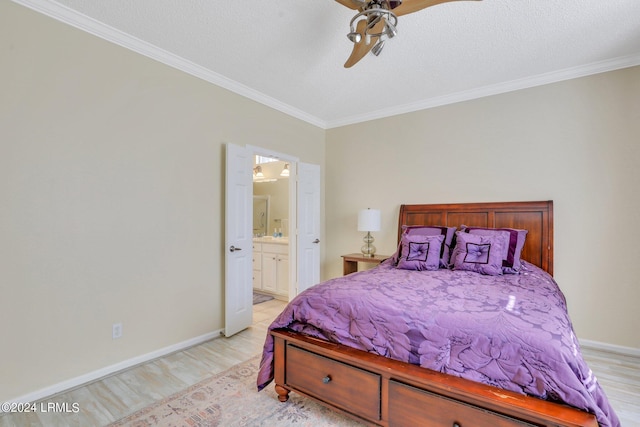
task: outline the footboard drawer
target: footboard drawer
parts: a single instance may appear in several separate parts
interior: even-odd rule
[[[462,427],[534,427],[539,425],[529,423],[448,398],[401,383],[391,380],[389,384],[389,426],[403,426]]]
[[[286,384],[294,389],[356,415],[372,420],[380,420],[380,401],[381,379],[380,375],[343,363],[335,361],[289,344],[286,349]]]

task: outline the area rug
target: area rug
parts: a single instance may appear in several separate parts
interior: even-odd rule
[[[260,293],[256,292],[253,292],[253,305],[254,305],[268,301],[273,299],[274,297],[273,296]]]
[[[260,359],[258,355],[221,373],[217,374],[165,399],[140,410],[110,425],[110,427],[146,427],[151,426],[174,427],[182,426],[189,427],[238,426],[292,426],[301,427],[340,426],[361,426],[361,424],[292,392],[289,400],[284,403],[279,402],[272,384],[259,393],[256,387],[256,378]]]

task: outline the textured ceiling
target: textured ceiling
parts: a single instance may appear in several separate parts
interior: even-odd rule
[[[189,0],[13,0],[27,6],[176,67],[321,127],[328,128],[571,78],[640,64],[640,0],[501,0],[461,1],[442,4],[399,18],[397,37],[389,41],[379,58],[369,54],[351,69],[342,68],[353,46],[346,37],[353,11],[332,0]]]

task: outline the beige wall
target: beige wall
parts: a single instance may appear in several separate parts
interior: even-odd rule
[[[565,294],[578,338],[640,349],[640,312],[637,307],[640,296],[640,229],[636,224],[640,205],[640,66],[617,71],[335,129],[327,131],[326,178],[326,217],[327,241],[325,275],[332,276],[341,274],[340,254],[358,251],[363,235],[356,230],[357,210],[368,207],[380,208],[382,212],[382,231],[374,233],[379,253],[391,253],[395,250],[399,206],[403,203],[431,203],[553,199],[555,219],[555,277]]]
[[[1,302],[0,401],[15,398],[58,383],[223,328],[223,211],[224,143],[249,144],[297,157],[302,161],[324,165],[324,131],[181,72],[9,2],[0,2],[0,274]],[[111,339],[111,324],[122,321],[124,336],[118,340]]]

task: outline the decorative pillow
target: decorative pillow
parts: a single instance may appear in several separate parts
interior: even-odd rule
[[[504,236],[498,235],[476,235],[458,231],[456,234],[456,245],[453,251],[451,259],[454,270],[467,270],[476,272],[487,275],[499,275],[503,274],[502,265],[502,258],[503,248],[506,243]]]
[[[401,255],[396,268],[412,270],[435,270],[439,269],[441,248],[443,246],[444,236],[442,235],[431,236],[419,235],[410,235],[404,234],[401,240]]]
[[[503,249],[502,265],[503,273],[508,274],[518,274],[522,267],[521,258],[521,253],[524,246],[528,230],[515,229],[509,228],[491,228],[467,227],[461,226],[462,231],[472,234],[481,235],[504,235],[508,243]]]
[[[439,255],[440,259],[440,266],[444,268],[448,268],[452,243],[456,231],[456,227],[434,226],[412,226],[402,225],[402,236],[407,235],[412,235],[433,236],[440,235],[444,236],[443,244]],[[402,255],[402,244],[399,244],[394,260],[397,262]]]

